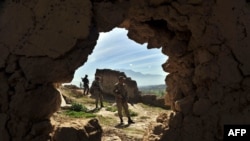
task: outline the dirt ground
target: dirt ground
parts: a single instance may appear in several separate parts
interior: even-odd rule
[[[137,113],[137,116],[133,116],[132,119],[135,123],[136,124],[127,124],[127,117],[123,117],[124,122],[121,126],[120,121],[117,115],[117,110],[116,112],[108,111],[107,108],[109,107],[116,106],[114,102],[109,102],[109,104],[104,103],[104,107],[103,108],[95,109],[94,99],[89,95],[87,96],[82,96],[80,91],[79,90],[70,94],[68,93],[64,90],[60,90],[61,94],[66,95],[75,101],[84,101],[84,106],[93,111],[97,116],[96,118],[97,118],[104,132],[103,133],[102,141],[141,141],[145,132],[147,128],[150,123],[156,121],[156,117],[161,113],[166,113],[171,112],[170,110],[162,109],[163,108],[149,106],[141,103],[134,104],[133,106],[129,104],[129,109],[134,112]],[[75,126],[81,127],[90,119],[84,118],[74,118],[68,117],[62,114],[63,109],[61,109],[53,115],[51,119],[52,125],[57,126]],[[85,101],[87,100],[88,102]]]

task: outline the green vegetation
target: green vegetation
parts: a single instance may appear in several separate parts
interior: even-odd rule
[[[107,112],[108,111],[115,112],[117,111],[117,107],[113,106],[108,106],[110,107],[106,107]]]
[[[86,112],[88,109],[86,107],[79,103],[73,103],[71,107],[70,106],[70,110],[78,112],[82,112],[80,111]]]
[[[157,97],[161,97],[164,96],[165,92],[161,90],[150,90],[146,91],[142,91],[142,94],[153,94],[157,96]]]
[[[130,126],[125,123],[127,123],[127,119],[124,112],[123,111],[124,121],[125,125],[119,126],[120,120],[117,113],[117,106],[115,106],[115,101],[111,99],[108,99],[104,100],[104,108],[95,108],[95,99],[92,97],[88,95],[89,96],[83,96],[82,94],[82,90],[80,89],[74,89],[64,88],[64,87],[59,90],[63,95],[65,97],[65,101],[67,101],[73,106],[69,107],[65,107],[53,115],[53,117],[55,121],[62,122],[68,122],[76,120],[77,121],[87,121],[89,117],[90,118],[96,118],[101,126],[104,127],[115,127],[120,128],[123,130],[120,132],[126,133],[126,135],[138,137],[143,136],[145,129],[141,126],[137,126],[137,123],[144,125],[149,124],[147,123],[153,119],[150,118],[157,116],[155,115],[164,111],[162,108],[149,106],[142,103],[136,103],[136,104],[133,108],[129,109],[130,114],[132,118],[135,122],[135,126]]]
[[[141,116],[140,119],[150,119],[150,117],[146,116]]]
[[[129,109],[130,116],[133,117],[138,116],[138,113],[135,112]]]
[[[96,117],[96,115],[92,113],[86,113],[81,111],[77,111],[67,110],[62,113],[70,117],[77,118],[92,118]]]
[[[87,113],[88,109],[86,107],[79,103],[73,103],[69,110],[64,111],[63,113],[68,116],[70,117],[77,118],[91,118],[96,117],[96,115],[92,113]]]
[[[141,90],[142,95],[145,94],[153,94],[158,96],[156,97],[161,97],[165,95],[166,91],[166,86],[164,85],[154,85],[152,86],[145,86],[139,87],[140,92]]]
[[[109,107],[113,105],[111,104],[114,104],[112,102],[108,102],[104,100],[103,103],[105,106],[105,107]],[[113,106],[113,107],[117,107],[115,106]]]

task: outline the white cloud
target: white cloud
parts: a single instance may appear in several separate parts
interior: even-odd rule
[[[126,57],[129,59],[125,59],[121,60],[118,64],[117,62],[117,65],[122,64],[129,64],[130,62],[130,64],[134,62],[143,61],[145,61],[145,63],[148,61],[150,61],[150,59],[154,58],[159,56],[159,54],[153,54],[149,55],[143,56],[138,56],[134,58],[132,58]]]

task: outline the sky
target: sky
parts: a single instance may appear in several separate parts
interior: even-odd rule
[[[83,66],[79,67],[75,72],[73,80],[72,79],[71,84],[79,85],[81,81],[81,77],[83,77],[87,74],[91,84],[93,80],[96,69],[113,69],[111,70],[128,69],[136,72],[140,72],[144,74],[157,74],[161,75],[166,76],[166,72],[164,72],[161,65],[167,61],[167,56],[163,55],[160,49],[147,49],[147,44],[140,44],[128,38],[127,35],[128,31],[122,28],[114,28],[112,31],[104,33],[100,33],[96,46],[92,53],[88,57],[88,59]],[[162,82],[163,85],[166,82]]]

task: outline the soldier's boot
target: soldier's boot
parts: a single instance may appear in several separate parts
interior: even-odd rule
[[[123,124],[123,120],[121,116],[120,119],[120,124]]]
[[[128,119],[128,124],[134,124],[135,123],[129,116]]]

